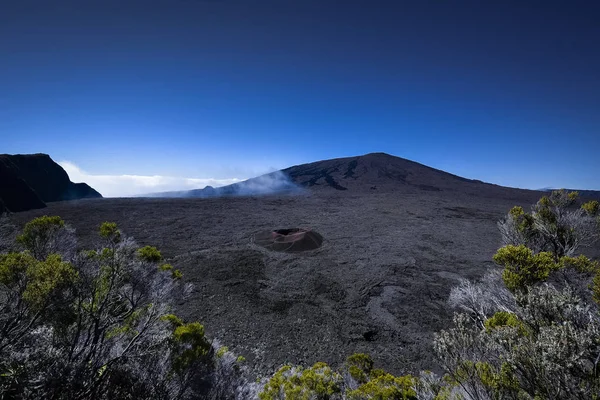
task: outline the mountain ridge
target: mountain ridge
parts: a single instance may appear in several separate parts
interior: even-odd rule
[[[47,202],[81,199],[86,198],[101,198],[101,194],[85,183],[75,183],[71,182],[67,173],[62,167],[52,160],[48,154],[38,153],[34,154],[0,154],[0,213],[8,211],[16,212],[45,207]]]

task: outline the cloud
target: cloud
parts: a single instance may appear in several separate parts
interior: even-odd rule
[[[96,175],[88,173],[80,168],[75,164],[69,161],[62,161],[57,163],[68,173],[70,180],[76,183],[85,182],[99,192],[105,197],[129,197],[156,192],[197,189],[207,186],[219,187],[242,181],[243,179],[234,178],[228,179],[196,178],[173,177],[156,175],[152,176],[136,175]]]

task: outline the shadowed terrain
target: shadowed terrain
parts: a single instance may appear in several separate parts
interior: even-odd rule
[[[102,197],[98,192],[85,183],[73,183],[64,169],[45,154],[14,155],[0,154],[0,212],[9,211],[16,212],[45,207],[45,202],[49,202],[88,198],[98,198]]]
[[[464,179],[408,161],[385,155],[377,154],[292,167],[283,171],[294,183],[309,188],[299,194],[252,197],[141,199],[99,199],[52,203],[45,209],[15,214],[12,219],[20,225],[37,216],[45,214],[59,215],[76,228],[83,246],[88,245],[96,234],[92,229],[104,221],[116,221],[125,234],[132,236],[141,244],[158,246],[170,262],[182,270],[186,279],[195,285],[194,295],[177,310],[186,318],[198,320],[205,324],[208,333],[244,357],[262,373],[271,372],[283,363],[306,364],[323,361],[336,365],[353,352],[370,352],[378,364],[396,373],[436,368],[431,349],[433,333],[449,325],[451,313],[446,303],[450,290],[462,278],[477,278],[494,265],[490,260],[501,243],[495,223],[514,205],[528,207],[539,199],[541,192],[511,189]],[[315,250],[293,253],[271,251],[252,242],[256,233],[297,227],[314,230],[323,236],[322,246]]]

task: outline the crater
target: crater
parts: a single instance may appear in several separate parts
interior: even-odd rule
[[[270,231],[264,231],[256,233],[253,238],[254,243],[258,245],[273,251],[286,252],[300,252],[314,250],[321,247],[323,242],[323,237],[315,231],[310,229],[296,228],[286,228],[282,229],[277,229]]]

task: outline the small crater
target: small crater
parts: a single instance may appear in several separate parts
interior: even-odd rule
[[[318,233],[310,229],[292,228],[285,229],[278,229],[271,231],[265,231],[255,234],[253,238],[254,243],[270,250],[284,252],[299,252],[313,250],[321,247],[324,238]]]

